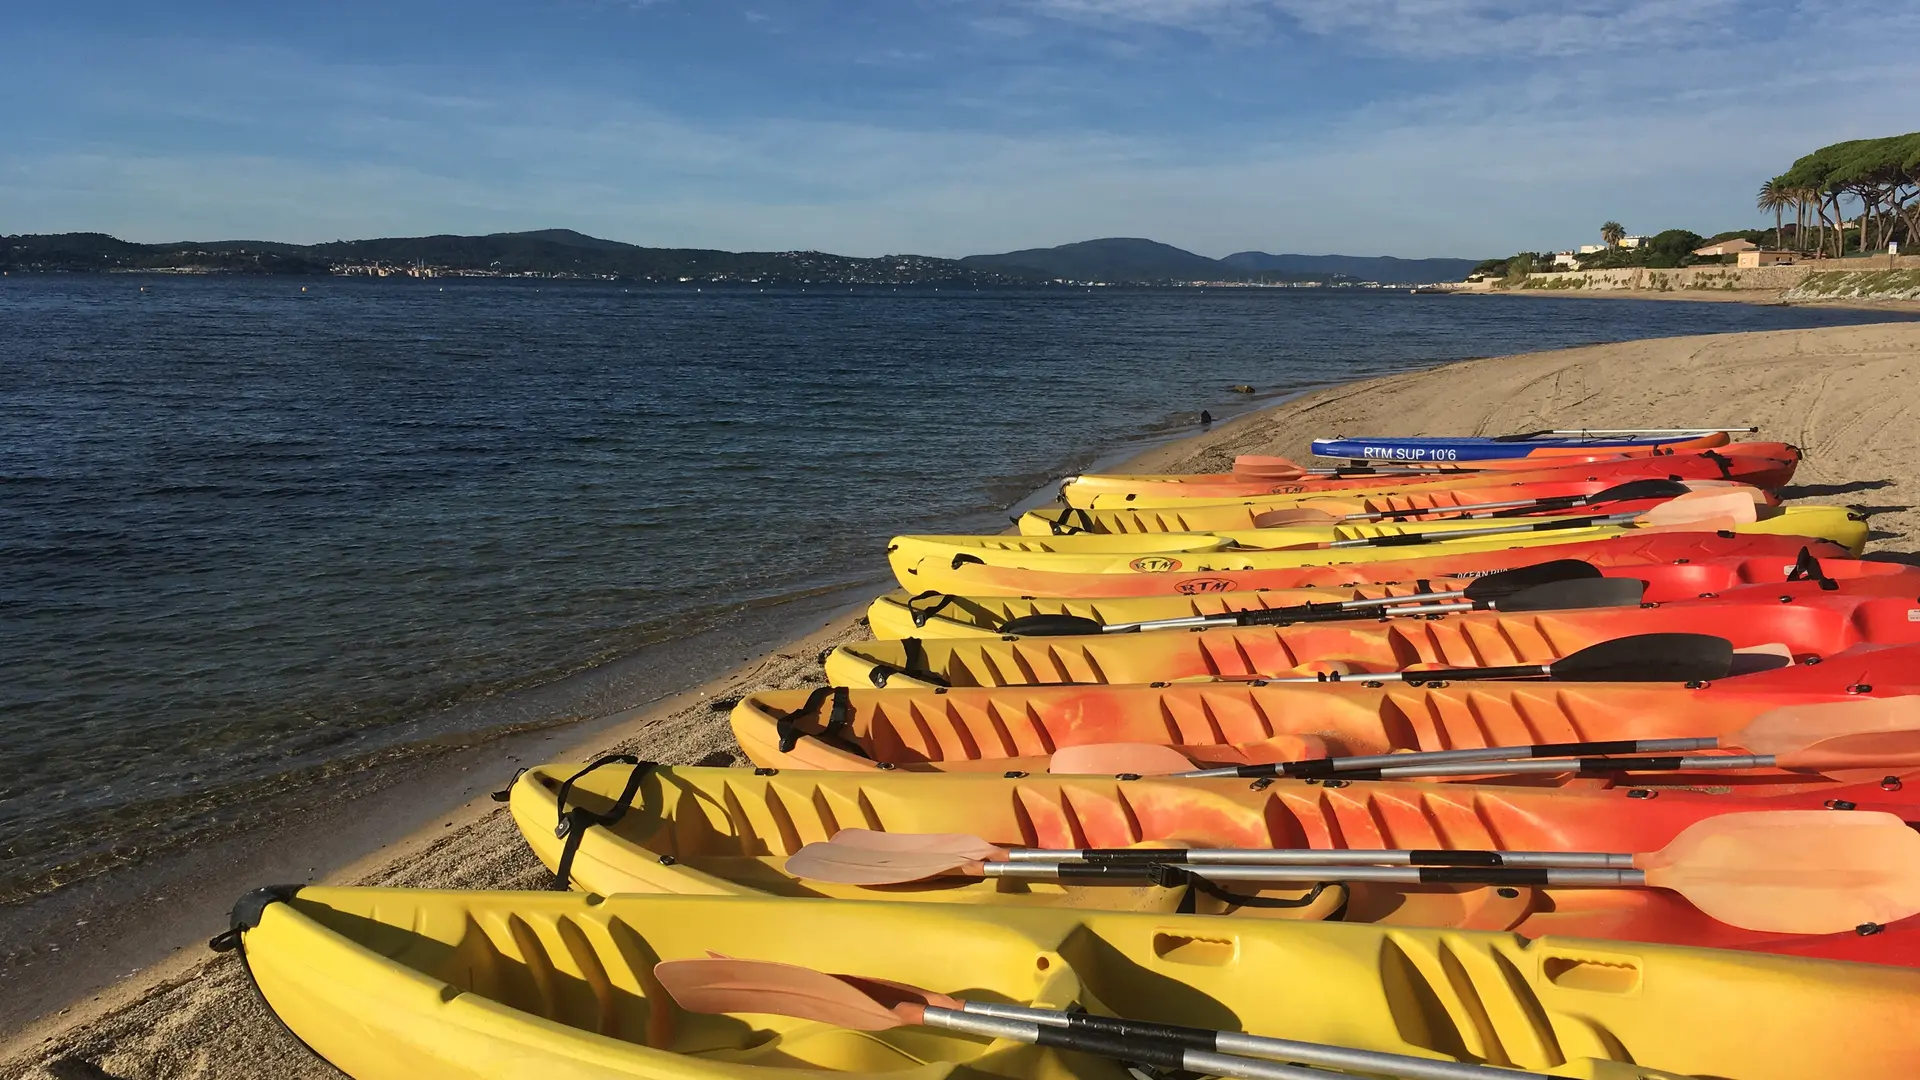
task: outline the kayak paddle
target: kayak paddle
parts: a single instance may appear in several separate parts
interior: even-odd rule
[[[1344,676],[1338,673],[1274,678],[1255,676],[1258,681],[1273,683],[1311,683],[1350,680],[1372,682],[1426,682],[1526,678],[1545,678],[1558,681],[1624,682],[1677,682],[1710,681],[1726,677],[1734,665],[1734,649],[1728,640],[1710,635],[1686,633],[1649,633],[1612,639],[1589,646],[1549,663],[1500,666],[1365,673]]]
[[[1642,513],[1552,518],[1467,529],[1415,532],[1308,543],[1267,550],[1313,550],[1421,545],[1465,538],[1515,533],[1540,532],[1612,526],[1713,531],[1758,521],[1757,509],[1751,497],[1740,492],[1703,490],[1675,497]]]
[[[1266,862],[1213,863],[1180,859],[1186,851],[1141,849],[1099,860],[999,861],[947,851],[928,853],[860,847],[858,842],[811,844],[788,860],[787,870],[797,876],[878,885],[949,874],[1089,884],[1108,882],[1178,884],[1196,876],[1212,883],[1316,883],[1324,881],[1565,887],[1658,888],[1677,893],[1714,920],[1749,931],[1796,934],[1839,933],[1867,923],[1883,924],[1920,914],[1920,834],[1894,813],[1787,810],[1724,814],[1693,823],[1661,850],[1622,856],[1606,853],[1569,853],[1573,866],[1553,864],[1553,853],[1446,851],[1337,852],[1225,852],[1221,855],[1259,854]]]
[[[1479,518],[1502,518],[1540,511],[1567,510],[1609,502],[1670,499],[1708,488],[1698,488],[1687,482],[1655,478],[1631,481],[1586,496],[1560,496],[1449,507],[1410,508],[1336,515],[1326,510],[1303,506],[1259,513],[1253,521],[1260,528],[1350,523],[1419,516],[1432,520],[1465,520]]]
[[[1000,627],[1000,633],[1027,636],[1065,636],[1152,631],[1191,627],[1289,625],[1297,623],[1443,614],[1487,609],[1511,613],[1634,606],[1640,603],[1647,585],[1634,578],[1597,578],[1551,583],[1509,593],[1503,599],[1465,598],[1458,602],[1409,604],[1418,595],[1377,602],[1371,609],[1341,605],[1311,605],[1105,625],[1089,617],[1066,614],[1039,614],[1016,617]]]
[[[1344,1075],[1301,1066],[1342,1069],[1415,1080],[1508,1080],[1544,1074],[1315,1043],[1029,1007],[969,1001],[891,981],[831,974],[800,966],[719,956],[663,961],[654,966],[655,977],[680,1008],[699,1013],[740,1013],[788,1016],[866,1032],[906,1026],[925,1026],[1102,1056],[1126,1062],[1250,1080],[1327,1080]]]
[[[1748,755],[1691,758],[1687,768],[1791,768],[1817,770],[1827,768],[1920,767],[1920,694],[1779,707],[1759,715],[1742,728],[1721,736],[1512,745],[1313,759],[1192,771],[1176,774],[1187,777],[1327,777],[1361,771],[1381,771],[1397,777],[1447,775],[1424,768],[1479,764],[1451,775],[1503,774],[1514,771],[1570,771],[1568,760],[1591,763],[1599,770],[1622,767],[1629,771],[1674,771],[1655,767],[1662,760],[1611,756],[1736,748],[1750,751]],[[1150,764],[1146,755],[1118,749],[1132,744],[1101,744],[1114,761],[1132,753],[1140,765]],[[1082,750],[1077,765],[1105,765],[1107,758]],[[1544,769],[1534,765],[1535,759],[1551,760],[1556,768]],[[1171,760],[1160,755],[1150,760],[1157,765]]]
[[[1739,434],[1750,434],[1759,432],[1757,425],[1745,427],[1646,429],[1559,429],[1510,434],[1490,437],[1491,441],[1502,442],[1531,440],[1546,437],[1572,437],[1626,435],[1654,435],[1699,436],[1718,433]]]
[[[1637,605],[1644,594],[1645,583],[1633,578],[1604,579],[1598,569],[1580,560],[1556,560],[1487,575],[1458,590],[1422,592],[1395,597],[1306,604],[1278,608],[1125,623],[1105,624],[1089,617],[1064,614],[1035,614],[1012,618],[998,628],[1000,633],[1028,636],[1063,636],[1216,626],[1284,625],[1295,622],[1348,619],[1405,614],[1431,614],[1446,611],[1487,610],[1518,611]],[[1464,604],[1398,608],[1387,605],[1432,605],[1451,600],[1466,600]]]

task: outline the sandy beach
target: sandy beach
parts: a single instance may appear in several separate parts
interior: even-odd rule
[[[1914,538],[1920,528],[1920,322],[1651,340],[1479,360],[1324,389],[1147,452],[1126,465],[1124,472],[1185,472],[1226,470],[1237,453],[1305,454],[1309,438],[1326,435],[1495,433],[1561,426],[1760,425],[1760,438],[1792,442],[1806,451],[1789,500],[1852,505],[1872,513],[1870,557],[1920,563]],[[304,1078],[340,1075],[298,1045],[257,1001],[236,959],[187,944],[167,962],[128,976],[112,989],[63,1009],[0,1043],[0,1076],[56,1080],[212,1077]],[[743,693],[821,683],[817,658],[827,647],[864,635],[856,610],[775,651],[656,706],[603,725],[586,745],[562,731],[537,745],[549,760],[576,760],[615,750],[669,763],[738,761],[725,712]],[[332,883],[447,888],[544,888],[549,876],[525,849],[503,808],[481,796],[436,819],[413,835],[366,855],[325,879]],[[500,787],[512,772],[506,761],[481,759],[476,768],[497,767]]]

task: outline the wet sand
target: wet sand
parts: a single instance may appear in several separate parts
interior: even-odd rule
[[[1124,472],[1224,471],[1238,452],[1304,455],[1308,439],[1322,435],[1491,433],[1568,426],[1760,425],[1760,438],[1793,442],[1808,451],[1788,496],[1796,501],[1847,504],[1870,510],[1874,531],[1869,556],[1920,563],[1914,539],[1920,512],[1920,322],[1631,342],[1473,361],[1320,390],[1139,455]],[[291,1039],[256,1000],[236,960],[193,946],[17,1033],[0,1046],[0,1077],[69,1080],[206,1077],[313,1078],[339,1076]],[[865,635],[857,609],[840,615],[815,632],[653,707],[600,721],[587,743],[571,747],[580,730],[543,735],[516,756],[575,761],[616,750],[671,764],[739,760],[726,724],[726,707],[746,692],[821,683],[817,659],[824,649]],[[323,878],[330,883],[453,888],[542,888],[549,877],[520,841],[504,809],[483,795]],[[497,751],[467,767],[464,781],[433,789],[446,806],[483,787],[503,786],[512,769]]]

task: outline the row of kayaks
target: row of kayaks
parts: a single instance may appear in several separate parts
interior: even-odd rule
[[[1920,1064],[1920,568],[1860,559],[1866,525],[1846,509],[1777,506],[1798,452],[1712,432],[1537,432],[1497,439],[1328,441],[1315,452],[1356,461],[1322,470],[1262,456],[1217,476],[1073,478],[1060,506],[1024,516],[1011,536],[895,538],[887,552],[901,587],[868,610],[874,638],[831,651],[818,686],[749,694],[729,714],[751,770],[666,766],[623,755],[531,767],[496,796],[556,883],[552,893],[274,887],[243,898],[219,946],[238,948],[262,997],[298,1038],[353,1077],[1157,1077],[1666,1078],[1892,1077]]]

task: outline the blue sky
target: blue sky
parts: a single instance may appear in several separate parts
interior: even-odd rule
[[[300,240],[565,227],[645,245],[959,255],[1117,235],[1147,236],[1216,256],[1242,250],[1479,256],[1589,242],[1607,217],[1638,233],[1679,226],[1704,231],[1759,224],[1752,191],[1799,154],[1827,142],[1914,129],[1920,11],[1911,6],[1700,0],[588,0],[264,4],[178,0],[132,4],[7,0],[8,107],[0,109],[0,233],[99,230],[138,240],[258,238]]]

